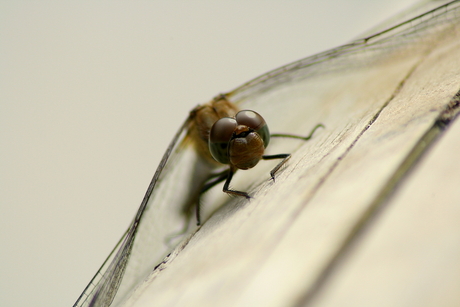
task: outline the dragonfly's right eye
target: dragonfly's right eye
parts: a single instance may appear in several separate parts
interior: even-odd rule
[[[228,144],[232,137],[233,133],[238,125],[237,121],[233,118],[226,117],[222,118],[215,122],[211,129],[209,137],[209,149],[214,159],[219,162],[223,164],[229,164]]]

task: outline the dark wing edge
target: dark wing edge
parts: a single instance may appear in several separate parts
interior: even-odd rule
[[[94,290],[97,286],[103,276],[102,272],[107,271],[106,265],[107,266],[108,266],[110,262],[111,259],[112,261],[112,256],[114,256],[119,247],[126,237],[131,227],[129,227],[122,236],[110,253],[96,273],[85,288],[73,306],[73,307],[82,306],[83,303],[87,300],[89,296]]]
[[[375,53],[382,53],[391,50],[406,48],[415,48],[413,42],[428,39],[423,34],[429,33],[431,38],[433,33],[439,33],[449,27],[460,15],[460,0],[455,0],[437,7],[369,36],[355,40],[349,43],[293,62],[263,74],[224,94],[233,100],[232,102],[237,103],[269,90],[274,86],[297,79],[299,80],[313,76],[319,73],[324,74],[347,68],[345,67],[351,62],[342,60],[348,58],[352,60],[354,56],[365,53],[367,58],[375,60]],[[361,58],[360,65],[366,65],[367,62]],[[321,64],[326,62],[329,63],[327,67]]]
[[[171,154],[176,147],[178,141],[185,132],[190,123],[190,115],[184,122],[171,141],[162,158],[150,183],[139,208],[132,222],[127,230],[111,252],[97,272],[88,284],[73,306],[74,307],[81,307],[86,306],[93,307],[97,306],[106,307],[110,306],[117,292],[125,271],[127,263],[129,259],[138,227],[151,195],[162,172]],[[117,253],[113,256],[117,249]]]

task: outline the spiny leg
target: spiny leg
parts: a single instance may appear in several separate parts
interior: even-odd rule
[[[309,135],[305,137],[306,136],[302,136],[290,134],[272,134],[269,136],[274,137],[282,137],[299,139],[306,140],[304,141],[311,139],[316,130],[321,127],[324,128],[326,127],[322,124],[317,124],[311,131]]]
[[[231,165],[229,171],[228,176],[226,180],[223,188],[223,192],[234,195],[246,197],[244,198],[249,199],[251,198],[248,193],[240,191],[234,190],[229,189],[229,185],[231,181],[233,176],[237,169],[235,166]]]
[[[206,192],[213,187],[219,183],[225,180],[228,176],[230,169],[226,169],[221,172],[214,174],[209,178],[203,186],[200,192],[200,194],[202,194]]]
[[[228,189],[232,178],[237,169],[233,166],[230,166],[230,168],[219,173],[213,176],[214,178],[209,181],[205,184],[201,190],[201,194],[207,191],[214,186],[223,181],[226,180],[223,188],[223,192],[234,195],[241,196],[245,197],[247,199],[252,198],[245,192]],[[198,201],[196,208],[196,212],[197,226],[201,225],[201,217],[200,202]]]
[[[275,173],[290,159],[291,155],[292,154],[279,154],[275,155],[266,155],[262,156],[262,159],[266,160],[279,159],[284,159],[279,163],[270,171],[271,178],[274,182],[275,180]]]

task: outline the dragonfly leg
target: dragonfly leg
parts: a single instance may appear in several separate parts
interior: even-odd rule
[[[227,178],[230,171],[231,170],[227,169],[223,171],[214,175],[205,183],[200,192],[200,195],[206,192],[213,187],[223,181]],[[199,199],[196,205],[196,212],[197,226],[201,226],[201,209],[200,202]]]
[[[284,159],[273,168],[270,173],[272,181],[273,180],[275,180],[275,175],[276,173],[289,159],[291,155],[289,154],[280,154],[276,155],[265,155],[261,158],[265,160],[278,159]],[[271,137],[281,137],[299,139],[306,141],[311,139],[316,130],[321,127],[324,128],[326,127],[322,124],[317,124],[311,131],[308,136],[302,136],[291,134],[271,134]]]
[[[304,141],[311,139],[316,130],[321,127],[324,128],[326,127],[322,124],[317,124],[311,131],[309,135],[307,136],[302,136],[291,134],[272,134],[269,136],[274,137],[278,137],[293,138],[297,139],[306,140]]]
[[[279,154],[275,155],[266,155],[262,156],[262,159],[267,160],[280,159],[284,159],[279,163],[270,171],[271,179],[275,181],[275,175],[278,170],[290,159],[291,155],[292,154]]]
[[[229,185],[234,174],[237,169],[231,166],[230,168],[219,173],[213,176],[211,180],[206,183],[201,190],[201,194],[204,193],[219,183],[225,180],[225,183],[223,188],[223,192],[230,194],[244,197],[248,199],[251,198],[246,192],[238,191],[229,189]],[[201,225],[201,213],[200,202],[198,202],[196,206],[196,212],[197,226]]]
[[[223,188],[223,192],[234,195],[246,197],[244,198],[249,199],[251,198],[248,193],[240,191],[233,190],[229,189],[229,186],[232,178],[236,170],[237,170],[236,167],[232,166],[231,166],[229,170],[228,176],[226,180]]]

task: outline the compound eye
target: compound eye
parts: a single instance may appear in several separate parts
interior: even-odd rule
[[[209,137],[209,149],[211,154],[215,160],[223,164],[230,164],[228,150],[229,143],[232,137],[233,133],[237,126],[237,121],[233,118],[222,118],[215,122],[211,129]]]
[[[268,146],[270,139],[270,133],[267,125],[264,119],[261,115],[254,111],[250,110],[242,110],[236,114],[235,118],[239,125],[244,125],[252,129],[260,135],[263,139],[265,148]]]
[[[236,120],[233,118],[226,117],[220,119],[214,123],[211,129],[210,134],[210,143],[225,143],[229,142],[231,138],[234,131],[238,124]]]
[[[236,120],[239,125],[244,125],[256,131],[257,131],[267,124],[266,123],[262,116],[256,112],[251,110],[243,110],[239,112],[238,112],[235,117]]]

